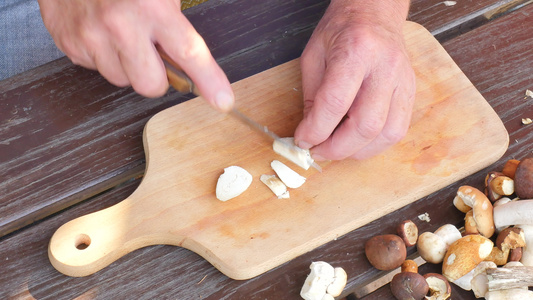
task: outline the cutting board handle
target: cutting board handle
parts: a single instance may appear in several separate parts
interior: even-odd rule
[[[55,232],[50,241],[48,252],[50,261],[55,268],[66,275],[77,277],[85,276],[93,273],[103,268],[124,255],[136,249],[126,233],[131,231],[131,224],[125,218],[128,214],[123,212],[128,210],[132,202],[129,198],[117,204],[103,210],[77,218],[63,225]]]

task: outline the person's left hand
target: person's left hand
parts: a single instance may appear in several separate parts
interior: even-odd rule
[[[295,139],[301,148],[310,148],[314,158],[318,160],[338,160],[346,158],[364,159],[380,153],[403,138],[409,127],[415,92],[415,77],[406,52],[402,32],[402,27],[408,10],[408,1],[398,0],[385,3],[381,1],[333,0],[313,34],[301,57],[301,64],[304,105],[304,117],[295,132]],[[393,6],[392,2],[401,6]]]

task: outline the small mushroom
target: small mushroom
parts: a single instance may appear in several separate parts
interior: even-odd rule
[[[450,224],[445,224],[437,229],[434,233],[429,232],[425,232],[420,235],[418,239],[417,245],[417,249],[421,257],[428,262],[436,264],[441,263],[450,245],[462,237],[460,232],[454,225]]]
[[[515,177],[516,170],[520,161],[515,159],[509,159],[505,164],[503,168],[502,173],[510,178],[514,179]]]
[[[514,194],[514,180],[500,172],[489,172],[485,180],[486,190],[486,194],[490,201],[494,202],[504,196],[508,196]]]
[[[406,247],[403,241],[399,236],[391,234],[383,235],[374,236],[365,243],[365,254],[371,265],[380,270],[391,270],[400,266],[404,261],[406,257]]]
[[[401,272],[410,272],[417,273],[418,271],[418,264],[413,260],[408,259],[404,261],[401,266]]]
[[[303,286],[300,292],[301,297],[306,300],[322,300],[333,299],[341,294],[347,282],[347,275],[344,269],[340,267],[333,268],[329,263],[322,261],[312,262],[310,266],[311,272],[307,277]]]
[[[429,286],[427,282],[423,276],[417,273],[418,269],[417,263],[411,260],[406,260],[402,265],[401,272],[395,275],[394,276],[391,281],[390,286],[392,294],[398,299],[402,300],[405,299],[423,299],[427,294],[429,290]]]
[[[501,173],[502,172],[491,171],[493,172],[489,172],[485,178],[485,194],[489,199],[492,203],[493,202],[497,201],[500,197],[501,199],[502,195],[497,193],[493,190],[491,186],[493,179],[494,179],[499,176],[506,176]]]
[[[333,282],[335,274],[334,268],[328,263],[321,261],[316,262],[312,262],[310,266],[311,272],[307,277],[303,286],[300,292],[301,297],[306,300],[322,300],[324,296],[327,292],[327,287]]]
[[[226,201],[236,197],[243,193],[250,185],[252,182],[252,175],[241,167],[237,166],[231,166],[224,169],[224,173],[220,175],[217,182],[216,189],[216,197],[222,201]]]
[[[409,247],[413,246],[416,244],[418,237],[418,228],[414,222],[410,220],[405,220],[397,227],[397,231],[398,235],[402,238],[406,246]]]
[[[436,273],[428,273],[423,276],[428,284],[429,290],[429,296],[425,296],[427,300],[444,300],[450,298],[451,294],[451,286],[446,278],[440,274]]]
[[[461,186],[458,190],[456,196],[454,200],[454,204],[458,203],[462,203],[467,206],[472,208],[473,212],[473,216],[476,223],[476,226],[481,235],[489,238],[493,235],[495,230],[493,218],[493,208],[492,204],[485,194],[473,187],[469,186]]]
[[[533,157],[528,158],[524,159],[518,164],[515,175],[515,191],[517,196],[521,199],[529,199],[533,198]]]
[[[444,258],[442,268],[442,273],[449,281],[453,283],[471,271],[490,254],[493,248],[493,242],[490,240],[480,235],[467,235],[454,242],[449,248]]]

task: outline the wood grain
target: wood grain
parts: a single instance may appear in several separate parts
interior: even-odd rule
[[[232,201],[219,202],[214,194],[216,180],[225,166],[236,165],[243,167],[256,177],[272,173],[268,164],[278,157],[271,149],[271,143],[238,122],[210,108],[203,99],[198,98],[160,112],[149,121],[143,134],[148,164],[146,174],[140,188],[126,200],[106,210],[74,220],[62,226],[51,239],[49,253],[52,264],[60,271],[71,276],[85,276],[93,273],[133,250],[153,244],[168,244],[182,246],[203,256],[227,276],[236,279],[247,279],[265,272],[283,263],[479,170],[496,161],[507,149],[508,136],[499,118],[429,32],[418,24],[407,22],[404,31],[408,52],[417,77],[417,95],[410,131],[404,140],[383,154],[365,161],[346,160],[324,164],[322,173],[312,170],[300,173],[308,178],[305,187],[291,191],[291,201],[280,201],[258,180],[252,183],[246,194]],[[299,61],[295,60],[233,84],[234,91],[243,112],[282,136],[291,136],[301,119],[302,103]],[[361,214],[357,219],[340,211],[357,211]],[[84,250],[77,249],[76,244],[91,244]]]

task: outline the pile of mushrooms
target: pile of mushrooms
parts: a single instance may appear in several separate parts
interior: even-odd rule
[[[428,290],[418,275],[405,274],[403,266],[401,272],[394,276],[390,285],[391,291],[397,299],[449,299],[449,281],[464,289],[473,292],[476,298],[497,299],[533,299],[533,292],[527,289],[533,285],[533,157],[521,160],[509,160],[500,172],[489,172],[485,179],[483,191],[471,186],[460,186],[453,201],[454,206],[465,214],[464,231],[451,224],[445,224],[433,232],[425,232],[416,237],[411,235],[408,242],[403,235],[406,222],[400,223],[398,235],[377,236],[370,239],[365,246],[365,252],[370,264],[381,270],[392,270],[405,263],[405,247],[412,246],[415,240],[418,253],[427,263],[442,264],[442,274],[425,274]],[[412,277],[409,285],[404,284],[406,276]],[[408,227],[413,231],[414,223]],[[411,292],[407,297],[406,291]]]

